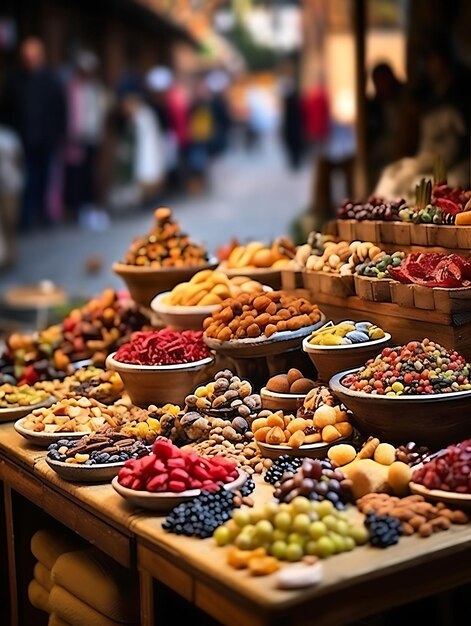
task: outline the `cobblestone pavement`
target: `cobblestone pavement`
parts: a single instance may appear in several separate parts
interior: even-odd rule
[[[304,210],[307,205],[311,184],[311,167],[307,165],[299,171],[293,173],[287,169],[278,143],[270,138],[251,153],[237,147],[213,166],[211,189],[203,195],[190,197],[178,197],[164,202],[172,207],[176,217],[195,241],[202,241],[213,254],[219,245],[226,243],[234,236],[243,241],[257,239],[268,241],[277,236],[289,232],[292,223]],[[125,216],[114,217],[108,230],[102,233],[86,231],[75,225],[59,226],[22,237],[19,242],[19,259],[14,268],[0,277],[0,294],[7,287],[23,283],[29,284],[48,279],[63,287],[73,296],[89,296],[108,286],[123,288],[122,280],[113,274],[111,266],[114,261],[119,260],[133,237],[146,232],[152,223],[152,210],[139,210]],[[85,267],[88,258],[96,255],[102,259],[102,271],[93,275],[87,274]]]

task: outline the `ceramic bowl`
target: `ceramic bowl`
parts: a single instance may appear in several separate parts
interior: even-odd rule
[[[48,447],[51,443],[55,443],[59,440],[64,439],[78,439],[91,433],[89,432],[79,432],[63,431],[51,433],[45,432],[37,432],[24,428],[26,417],[23,417],[14,423],[15,430],[25,438],[39,447]]]
[[[23,406],[15,406],[0,408],[0,423],[7,422],[15,421],[20,419],[30,414],[34,410],[39,408],[48,407],[55,403],[57,400],[52,396],[39,403],[33,405]]]
[[[316,368],[320,379],[326,382],[333,376],[340,371],[362,366],[365,362],[374,357],[381,352],[383,348],[387,346],[391,340],[391,335],[387,332],[383,338],[362,343],[334,346],[314,345],[308,342],[312,338],[312,334],[304,339],[302,345],[303,349],[308,355]]]
[[[414,441],[420,445],[426,445],[433,449],[446,446],[469,437],[469,409],[471,398],[471,391],[464,391],[434,394],[389,396],[370,394],[360,391],[354,391],[342,384],[342,380],[349,374],[356,372],[359,368],[341,372],[331,378],[329,385],[335,395],[352,413],[351,420],[352,424],[365,434],[375,436],[382,440],[399,444]]]
[[[66,481],[75,482],[93,483],[98,482],[110,482],[124,465],[125,461],[105,464],[88,465],[76,463],[74,464],[56,460],[46,456],[46,461],[51,468],[57,473],[59,477]]]
[[[168,512],[180,503],[188,501],[196,497],[201,493],[200,489],[189,490],[177,493],[171,492],[154,492],[133,490],[123,486],[118,481],[118,476],[115,476],[111,483],[114,489],[124,498],[137,507],[157,511],[163,513]],[[231,482],[224,485],[224,489],[229,490],[234,490],[239,488],[246,482],[248,475],[240,469],[238,478]]]
[[[209,262],[201,265],[188,267],[168,267],[162,268],[135,266],[122,263],[114,263],[112,267],[113,271],[123,279],[128,289],[132,299],[138,304],[144,307],[148,308],[156,294],[172,290],[178,283],[189,281],[192,276],[198,272],[205,269],[214,269],[217,263],[211,259]]]
[[[275,459],[282,455],[286,455],[298,457],[319,458],[325,458],[330,447],[339,443],[345,442],[347,438],[342,437],[330,443],[323,443],[307,444],[303,445],[298,448],[291,447],[287,445],[278,445],[257,441],[258,446],[262,455],[267,458]]]
[[[211,367],[214,362],[214,357],[210,356],[196,362],[172,365],[154,366],[138,365],[123,363],[115,359],[116,351],[106,358],[106,367],[119,373],[125,388],[133,404],[146,408],[151,404],[162,405],[169,403],[183,406],[185,398],[190,393],[200,384],[211,378]]]
[[[269,390],[264,386],[260,391],[261,401],[263,409],[274,411],[282,410],[286,413],[296,414],[297,409],[301,407],[307,394],[280,393]]]

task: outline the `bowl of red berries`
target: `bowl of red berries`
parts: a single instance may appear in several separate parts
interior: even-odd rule
[[[368,360],[363,367],[341,372],[331,378],[329,385],[333,393],[352,413],[352,422],[361,431],[395,443],[413,440],[420,444],[435,448],[461,440],[470,434],[468,413],[471,396],[471,367],[462,356],[453,350],[448,350],[434,341],[425,338],[423,341],[412,341],[402,346],[384,348],[375,358]]]

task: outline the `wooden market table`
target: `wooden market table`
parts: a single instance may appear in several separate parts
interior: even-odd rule
[[[471,582],[471,525],[457,526],[426,539],[403,537],[399,545],[383,551],[365,546],[324,561],[325,580],[319,587],[301,591],[282,591],[275,588],[274,576],[252,578],[244,571],[233,570],[225,562],[225,550],[215,547],[211,539],[201,540],[169,534],[162,530],[162,517],[131,508],[108,484],[84,485],[62,481],[44,461],[45,451],[30,446],[14,430],[12,424],[1,424],[0,429],[0,480],[3,485],[4,509],[2,513],[6,546],[0,546],[1,559],[7,558],[8,564],[11,626],[42,625],[45,616],[28,605],[26,586],[32,576],[33,561],[29,552],[30,536],[40,528],[42,519],[37,511],[73,531],[123,565],[139,574],[142,626],[168,623],[161,619],[155,591],[162,584],[178,593],[186,602],[227,626],[332,626],[346,624],[406,603],[443,592]],[[271,499],[271,488],[259,479],[254,497],[258,503]]]

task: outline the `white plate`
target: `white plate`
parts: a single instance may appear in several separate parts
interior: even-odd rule
[[[24,417],[15,422],[14,425],[15,430],[25,438],[32,442],[39,447],[48,447],[51,443],[55,443],[61,439],[77,439],[90,434],[90,431],[84,432],[70,432],[64,431],[52,433],[36,432],[22,427],[27,417]]]
[[[51,468],[63,479],[67,481],[92,483],[95,482],[107,482],[113,479],[124,465],[126,461],[104,464],[87,465],[78,463],[74,464],[56,460],[46,456],[46,461]]]
[[[141,491],[130,489],[119,484],[118,480],[118,476],[115,476],[111,483],[114,489],[124,498],[137,507],[157,511],[163,513],[168,512],[180,503],[188,501],[196,497],[201,493],[200,489],[187,490],[179,493],[169,492],[157,492]],[[239,488],[246,482],[248,475],[239,469],[239,477],[232,482],[223,485],[224,489],[231,491]]]
[[[51,396],[49,398],[39,403],[33,405],[23,406],[15,406],[0,408],[0,422],[9,422],[18,420],[23,417],[30,414],[34,410],[40,408],[52,406],[57,400],[55,397]]]
[[[305,444],[297,448],[281,444],[282,445],[269,444],[258,441],[256,442],[263,456],[268,458],[275,459],[282,455],[286,455],[299,457],[318,458],[325,458],[329,448],[348,439],[347,437],[341,437],[332,442],[328,443],[323,442],[311,444]]]

